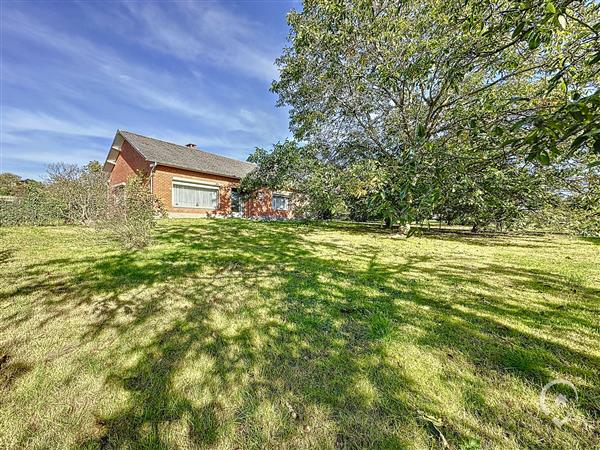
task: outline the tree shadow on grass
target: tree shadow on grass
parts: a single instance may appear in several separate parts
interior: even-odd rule
[[[14,359],[10,353],[6,349],[0,348],[0,390],[9,388],[14,381],[27,373],[32,369],[31,365]]]
[[[552,248],[561,245],[552,241],[553,235],[519,233],[473,233],[469,231],[443,230],[419,228],[416,233],[421,236],[431,239],[454,242],[476,246],[487,247],[500,247],[523,248]]]
[[[502,376],[521,380],[528,385],[543,386],[556,372],[591,380],[581,388],[581,410],[593,417],[597,412],[599,359],[581,350],[527,330],[540,323],[551,328],[556,319],[590,330],[594,326],[576,309],[557,309],[550,318],[508,301],[484,275],[493,273],[515,284],[515,289],[539,290],[559,295],[570,281],[558,275],[520,267],[489,264],[476,272],[459,264],[438,263],[432,256],[407,257],[400,265],[379,264],[376,243],[350,247],[343,243],[312,241],[304,237],[320,227],[314,224],[264,223],[233,221],[166,222],[161,226],[156,246],[145,253],[108,252],[96,258],[54,259],[41,266],[31,265],[20,274],[27,282],[19,284],[0,301],[14,295],[39,296],[49,312],[40,326],[60,318],[67,308],[91,307],[95,315],[80,336],[85,343],[108,331],[125,336],[134,328],[145,329],[169,314],[167,298],[188,304],[176,319],[169,319],[145,341],[120,351],[130,352],[134,363],[107,369],[106,383],[129,394],[127,403],[115,412],[97,418],[97,433],[80,443],[82,447],[172,447],[168,429],[176,425],[193,446],[207,447],[233,433],[240,446],[296,446],[305,439],[316,447],[403,447],[418,435],[426,446],[441,445],[445,438],[456,447],[466,438],[480,437],[496,445],[507,444],[497,434],[451,414],[433,393],[424,391],[408,365],[395,365],[389,347],[395,341],[415,346],[434,355],[464,360],[482,380]],[[483,410],[481,421],[505,427],[509,437],[525,447],[539,444],[540,412],[529,410],[533,423],[524,434],[523,414],[503,425],[504,413],[485,401],[486,386],[464,390],[466,407]],[[593,291],[577,286],[587,312],[598,311]],[[203,374],[182,388],[181,376],[190,365]],[[126,294],[166,284],[166,291],[139,298]],[[269,425],[259,422],[265,404],[274,410]],[[246,292],[265,300],[262,304],[244,304]],[[215,315],[241,324],[229,328],[214,321]],[[331,430],[318,430],[319,421],[335,424]],[[447,297],[457,285],[463,288],[459,296]],[[117,341],[107,354],[127,346]],[[450,368],[442,368],[441,377],[450,377]],[[414,335],[403,336],[398,330],[414,330]],[[201,396],[191,395],[186,389],[205,393]],[[413,430],[416,435],[402,436],[405,430]],[[436,424],[436,418],[444,418],[443,425]]]
[[[155,341],[138,350],[142,352],[142,356],[136,364],[121,371],[111,373],[107,378],[108,384],[123,389],[131,394],[130,406],[121,410],[113,416],[100,418],[97,422],[101,429],[101,436],[82,443],[81,447],[120,447],[165,448],[169,445],[161,438],[161,433],[165,431],[162,425],[184,419],[190,422],[189,437],[193,444],[203,446],[214,443],[217,437],[218,425],[214,412],[220,405],[214,401],[202,407],[196,406],[174,388],[173,379],[181,362],[195,343],[204,341],[212,332],[205,319],[211,306],[209,300],[202,301],[198,299],[186,315],[158,335]],[[210,294],[210,288],[206,287],[202,296]]]
[[[600,238],[596,237],[583,237],[579,239],[581,239],[587,242],[589,242],[595,245],[596,245],[600,246]]]
[[[0,250],[0,266],[5,264],[10,260],[14,253],[14,250],[8,249],[3,249],[5,250]]]

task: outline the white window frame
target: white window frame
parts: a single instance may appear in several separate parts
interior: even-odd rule
[[[275,211],[289,211],[290,209],[290,204],[289,206],[290,199],[289,195],[284,194],[280,193],[273,193],[271,199],[271,208]],[[274,201],[275,197],[279,197],[287,199],[286,203],[286,207],[284,208],[275,208],[274,203]]]
[[[220,203],[220,185],[192,180],[181,178],[176,178],[174,177],[171,184],[172,204],[171,202],[173,208],[199,209],[204,210],[218,210]],[[185,206],[175,205],[175,191],[174,187],[175,185],[209,189],[217,191],[217,201],[215,207],[189,206]]]

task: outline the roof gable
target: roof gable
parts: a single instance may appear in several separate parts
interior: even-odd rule
[[[118,130],[117,134],[119,134],[131,144],[147,161],[163,165],[201,172],[241,179],[253,170],[257,165],[250,163],[234,159],[192,148],[148,137],[122,130]]]

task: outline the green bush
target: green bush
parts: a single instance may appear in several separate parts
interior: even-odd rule
[[[31,185],[20,196],[16,197],[14,201],[0,201],[0,226],[7,226],[30,225],[36,226],[51,225],[55,225],[63,223],[60,205],[52,195],[48,191],[45,186]]]
[[[103,218],[106,212],[108,195],[108,174],[102,170],[102,166],[95,160],[83,166],[59,163],[49,165],[47,170],[48,178],[47,188],[49,195],[53,197],[56,204],[60,205],[61,215],[65,223],[72,224],[93,225]]]
[[[107,177],[98,162],[93,162],[83,167],[59,163],[48,166],[48,182],[28,184],[12,201],[0,199],[0,226],[78,224],[101,227],[109,231],[113,237],[127,248],[143,248],[151,242],[152,230],[156,224],[156,218],[164,214],[164,210],[154,195],[149,191],[146,178],[141,174],[131,177],[125,186],[114,189],[109,189]]]
[[[125,186],[114,189],[109,196],[106,218],[103,223],[115,239],[127,248],[134,249],[143,248],[150,244],[152,237],[152,231],[156,224],[156,219],[164,215],[164,210],[158,199],[148,190],[147,181],[143,175],[139,174],[129,178]]]

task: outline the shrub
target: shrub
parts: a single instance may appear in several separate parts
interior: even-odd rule
[[[548,206],[527,216],[514,228],[521,229],[531,229],[590,237],[600,237],[600,207],[592,205],[585,207],[578,207],[571,204],[560,204]]]
[[[20,176],[10,173],[6,172],[4,173],[0,173],[0,196],[10,196],[15,195],[19,185],[22,181]]]
[[[81,224],[90,225],[99,221],[106,213],[108,193],[108,180],[99,163],[94,161],[83,167],[61,163],[48,165],[48,180],[44,183],[31,181],[18,183],[18,189],[14,188],[11,192],[15,197],[14,201],[1,201],[0,206],[0,226],[31,225]],[[13,179],[5,176],[6,184]]]
[[[32,226],[55,225],[63,223],[61,205],[50,194],[44,185],[33,184],[26,187],[24,191],[12,201],[4,201],[0,202],[0,226],[34,225]]]
[[[135,249],[146,247],[151,242],[152,231],[156,224],[156,219],[164,215],[164,210],[158,199],[148,190],[147,181],[143,175],[139,174],[129,178],[125,186],[114,189],[109,196],[107,213],[104,225],[118,241],[122,243],[126,248]]]
[[[108,185],[108,180],[99,163],[94,161],[83,167],[61,163],[49,165],[46,183],[23,184],[25,187],[13,201],[0,201],[0,226],[78,224],[98,226],[106,229],[127,248],[143,248],[151,242],[152,230],[156,224],[156,219],[164,214],[164,209],[148,188],[147,180],[141,173],[131,177],[124,186],[111,190]]]
[[[47,189],[49,194],[57,205],[60,205],[61,214],[65,223],[89,225],[94,224],[104,217],[107,208],[108,192],[108,178],[98,161],[93,161],[85,166],[81,166],[58,163],[49,165]]]

